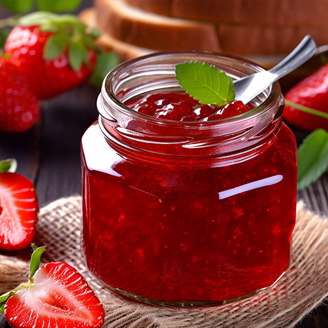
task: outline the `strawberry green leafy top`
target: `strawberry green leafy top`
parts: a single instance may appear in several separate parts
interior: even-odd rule
[[[99,37],[99,32],[95,29],[90,29],[76,17],[72,15],[58,15],[48,12],[40,12],[36,12],[22,17],[18,20],[18,24],[22,26],[38,26],[41,32],[51,32],[54,34],[48,39],[44,49],[44,58],[47,60],[52,60],[56,58],[68,48],[68,57],[70,65],[75,71],[79,71],[82,64],[88,65],[89,63],[88,48],[95,50],[99,50],[92,41],[98,37]]]

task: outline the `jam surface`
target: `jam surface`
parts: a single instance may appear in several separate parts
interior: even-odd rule
[[[209,121],[228,118],[239,115],[251,109],[250,107],[246,106],[240,101],[233,101],[223,106],[207,105],[202,105],[196,100],[187,94],[175,93],[164,93],[160,94],[151,94],[128,102],[127,105],[136,111],[161,119],[165,119],[179,121]]]
[[[89,269],[110,286],[156,301],[177,302],[182,301],[219,301],[231,299],[255,292],[274,283],[289,265],[291,237],[295,221],[296,189],[296,165],[295,140],[290,130],[283,124],[279,132],[268,141],[268,146],[257,151],[257,155],[247,160],[231,161],[226,165],[192,166],[188,167],[159,163],[151,158],[147,161],[125,158],[109,147],[96,122],[86,132],[82,139],[83,177],[83,227],[84,251]],[[155,95],[128,103],[132,108],[149,115],[177,120],[197,120],[211,116],[206,111],[214,109],[210,106],[200,106],[192,100],[179,96],[176,105],[171,106],[175,94],[170,94],[167,105],[162,95]],[[239,115],[232,109],[229,115]],[[232,104],[230,109],[238,107]]]

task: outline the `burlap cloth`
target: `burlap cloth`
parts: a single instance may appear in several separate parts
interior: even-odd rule
[[[79,270],[100,299],[106,312],[104,327],[153,328],[172,327],[176,328],[191,327],[203,328],[224,327],[234,328],[287,327],[292,327],[328,296],[328,222],[326,218],[315,215],[304,207],[303,203],[299,202],[297,208],[297,222],[293,236],[292,251],[292,258],[290,267],[274,288],[259,295],[223,306],[196,308],[173,308],[152,306],[127,300],[110,291],[107,287],[89,273],[84,264],[80,247],[81,197],[69,197],[56,201],[41,209],[40,213],[36,238],[38,245],[47,245],[46,260],[65,261]],[[27,278],[28,264],[12,257],[0,255],[0,294]]]

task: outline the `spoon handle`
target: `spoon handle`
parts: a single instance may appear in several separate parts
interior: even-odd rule
[[[270,70],[258,72],[233,81],[234,89],[237,100],[241,100],[246,104],[256,97],[259,94],[263,91],[271,84],[276,81],[290,72],[294,70],[305,62],[315,53],[316,49],[316,45],[314,41],[308,34],[293,51],[285,58],[278,64]]]
[[[269,70],[269,72],[277,76],[277,80],[290,72],[294,70],[304,63],[312,57],[316,50],[316,45],[314,41],[310,35],[306,35],[303,39],[293,51],[280,62],[276,66]]]

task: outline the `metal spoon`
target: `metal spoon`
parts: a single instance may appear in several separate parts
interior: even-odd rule
[[[272,83],[294,70],[311,58],[316,51],[316,45],[311,36],[307,35],[292,52],[279,63],[271,69],[267,71],[262,71],[233,81],[234,90],[236,95],[235,100],[241,100],[245,105],[268,87]]]
[[[323,45],[318,47],[315,53],[309,60],[292,72],[281,78],[279,81],[281,88],[284,94],[292,87],[305,78],[312,74],[323,66],[328,63],[328,45]]]

